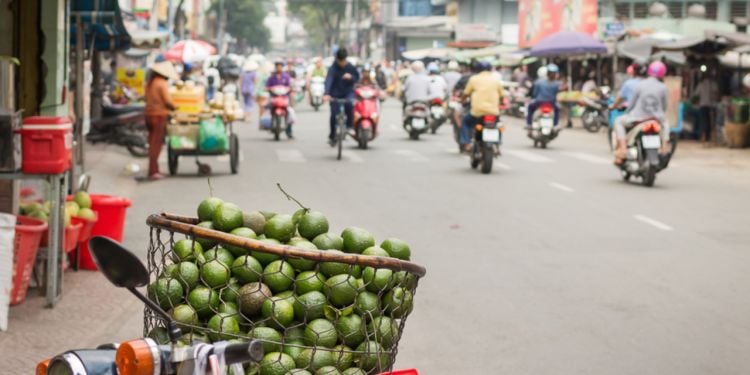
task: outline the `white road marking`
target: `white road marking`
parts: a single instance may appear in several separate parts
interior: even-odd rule
[[[404,157],[408,159],[413,162],[426,162],[430,159],[417,152],[412,150],[405,149],[401,149],[399,150],[393,150],[392,152],[396,154]]]
[[[553,183],[548,184],[552,187],[568,193],[573,193],[574,191],[574,189],[565,185],[555,182],[551,182]]]
[[[596,164],[611,164],[612,160],[607,158],[594,155],[582,152],[564,152],[564,154],[573,158],[591,163]]]
[[[343,159],[345,159],[353,163],[363,163],[364,161],[357,153],[350,151],[346,150],[342,150],[342,155]]]
[[[294,149],[277,149],[276,152],[279,161],[284,162],[299,163],[303,163],[307,161],[301,151]]]
[[[666,231],[672,231],[673,229],[672,227],[664,223],[646,216],[638,214],[634,215],[635,219],[645,223],[653,226],[661,230]]]
[[[509,155],[531,162],[540,163],[548,163],[555,162],[555,160],[538,154],[533,152],[522,150],[503,150],[503,153]]]

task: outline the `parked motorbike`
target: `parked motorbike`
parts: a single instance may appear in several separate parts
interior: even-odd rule
[[[554,108],[552,103],[544,103],[539,106],[538,112],[534,114],[534,119],[532,127],[528,133],[528,137],[532,139],[534,143],[534,147],[546,148],[548,143],[555,139],[559,133],[560,129],[554,126]]]
[[[282,132],[285,131],[287,124],[287,118],[289,110],[289,94],[290,90],[288,86],[273,86],[269,88],[270,96],[271,120],[272,120],[270,129],[274,136],[274,140],[278,141]]]
[[[314,111],[319,111],[319,109],[323,103],[323,99],[325,92],[325,78],[317,76],[312,78],[310,84],[310,105],[316,110]]]
[[[125,146],[132,156],[143,157],[148,156],[148,133],[145,122],[144,107],[136,105],[112,105],[102,107],[102,118],[91,121],[91,127],[86,137],[87,141],[94,143],[105,143]]]
[[[374,139],[377,133],[377,127],[379,116],[378,110],[379,106],[379,91],[373,86],[363,86],[355,89],[355,94],[357,101],[354,107],[354,137],[358,143],[360,149],[368,149],[368,143]]]
[[[514,117],[525,119],[526,117],[526,111],[528,90],[522,87],[520,87],[513,90],[509,99],[510,101],[509,105],[505,113]]]
[[[500,154],[500,150],[501,138],[504,127],[500,121],[500,116],[487,115],[482,117],[482,122],[475,125],[470,161],[471,168],[475,169],[481,165],[480,171],[485,175],[491,172],[494,158]]]
[[[429,128],[429,108],[425,102],[416,101],[408,104],[405,110],[403,126],[409,135],[410,139],[414,140],[418,140],[420,135],[426,132]]]
[[[587,131],[594,133],[598,132],[602,127],[606,127],[608,125],[609,117],[609,100],[606,98],[600,99],[584,96],[579,103],[584,109],[581,115],[582,124]]]
[[[152,338],[141,338],[117,344],[106,344],[93,349],[70,350],[40,362],[36,369],[36,374],[115,375],[130,374],[185,375],[225,373],[226,366],[235,374],[244,374],[242,363],[258,363],[263,357],[264,353],[262,343],[256,340],[242,343],[232,343],[221,341],[210,344],[204,343],[181,343],[182,332],[170,315],[135,288],[147,286],[149,279],[149,273],[138,257],[112,240],[105,237],[93,237],[89,243],[91,252],[95,262],[104,275],[114,285],[128,290],[159,315],[161,319],[167,323],[167,332],[171,345],[160,345]]]
[[[667,167],[676,148],[676,139],[671,139],[671,151],[667,154],[661,154],[662,142],[660,134],[662,125],[658,120],[650,119],[637,123],[628,133],[628,140],[626,161],[617,167],[621,170],[622,176],[625,181],[629,181],[633,176],[641,178],[641,181],[644,186],[650,187],[654,185],[657,173]],[[612,144],[615,145],[616,141],[614,133],[612,133]]]
[[[445,109],[443,105],[443,100],[440,98],[435,98],[430,101],[430,129],[432,134],[435,134],[437,130],[442,124],[446,122],[447,118]]]

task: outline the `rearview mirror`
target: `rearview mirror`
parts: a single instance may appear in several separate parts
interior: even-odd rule
[[[149,281],[149,275],[147,270],[138,257],[115,241],[109,238],[100,236],[95,236],[89,242],[89,246],[93,258],[97,266],[110,282],[116,286],[126,288],[135,288],[147,285]]]

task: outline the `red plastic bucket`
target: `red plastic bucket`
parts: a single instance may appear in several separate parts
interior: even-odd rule
[[[70,221],[74,224],[78,224],[78,223],[82,224],[81,232],[78,238],[79,243],[87,242],[92,236],[92,231],[95,224],[98,218],[91,220],[85,218],[73,216]]]
[[[65,234],[63,246],[63,251],[67,253],[75,249],[79,241],[80,235],[83,227],[83,223],[73,223],[65,228]]]
[[[12,286],[10,297],[10,305],[14,305],[22,303],[25,299],[32,272],[42,235],[47,231],[48,226],[43,221],[23,216],[18,216],[15,232]]]
[[[126,198],[108,195],[90,194],[92,204],[91,208],[97,215],[98,219],[91,231],[91,236],[105,236],[119,242],[122,241],[127,208],[131,206],[131,201]],[[98,270],[89,251],[88,242],[83,242],[80,248],[80,268],[87,270]]]

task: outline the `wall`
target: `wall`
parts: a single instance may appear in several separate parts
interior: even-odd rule
[[[459,24],[484,24],[489,26],[498,32],[498,36],[497,40],[500,41],[499,37],[502,33],[503,27],[513,26],[518,24],[518,2],[502,0],[495,1],[473,0],[459,0],[458,19]]]
[[[44,0],[42,4],[40,26],[45,39],[42,55],[43,71],[47,70],[44,79],[45,91],[39,108],[41,115],[56,116],[66,116],[68,112],[68,105],[64,102],[63,91],[67,89],[69,64],[69,41],[68,14],[66,0]]]

